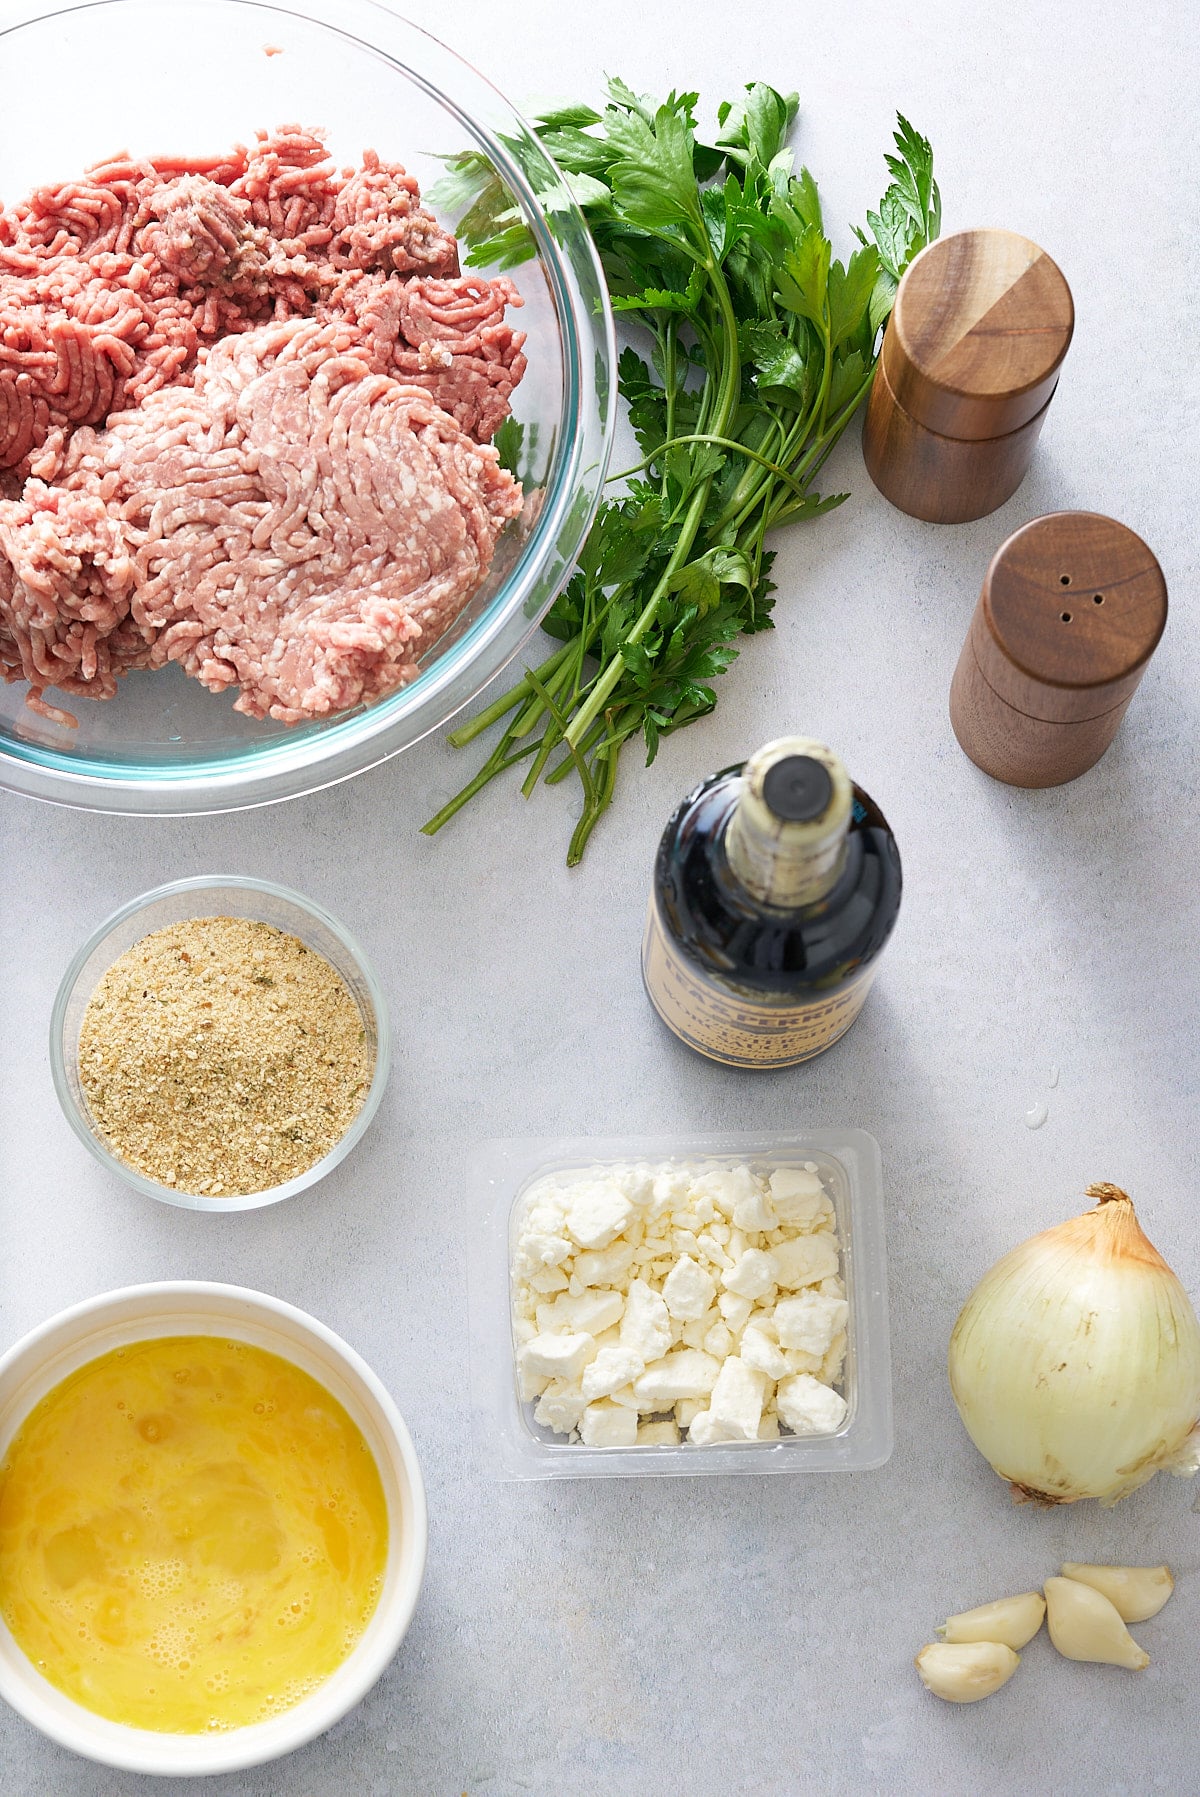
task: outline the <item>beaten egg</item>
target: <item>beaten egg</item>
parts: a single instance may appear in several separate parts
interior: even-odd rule
[[[316,1380],[283,1358],[247,1343],[206,1335],[147,1340],[111,1351],[79,1368],[44,1397],[22,1424],[0,1464],[0,1613],[21,1650],[53,1685],[84,1707],[115,1722],[150,1730],[190,1734],[260,1722],[297,1703],[326,1679],[351,1652],[376,1607],[388,1551],[387,1505],[378,1469],[364,1437],[345,1410]]]

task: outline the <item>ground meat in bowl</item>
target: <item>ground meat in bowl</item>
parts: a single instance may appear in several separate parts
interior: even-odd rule
[[[500,529],[521,510],[522,493],[488,445],[524,372],[523,337],[505,318],[521,298],[510,280],[459,275],[455,241],[422,204],[413,178],[368,152],[359,168],[336,171],[318,134],[288,127],[220,160],[113,160],[0,216],[0,675],[28,683],[31,706],[62,720],[43,691],[110,700],[123,673],[175,661],[214,692],[238,687],[237,710],[291,724],[376,700],[403,684],[486,578]]]

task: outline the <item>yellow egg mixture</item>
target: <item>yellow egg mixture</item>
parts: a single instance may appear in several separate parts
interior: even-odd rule
[[[72,1373],[40,1402],[21,1426],[0,1466],[0,1612],[21,1649],[49,1681],[80,1704],[114,1721],[150,1730],[195,1733],[255,1723],[293,1705],[319,1685],[350,1653],[376,1606],[389,1542],[386,1503],[377,1466],[362,1435],[340,1404],[318,1382],[289,1362],[254,1346],[217,1337],[183,1336],[140,1342],[105,1354]]]

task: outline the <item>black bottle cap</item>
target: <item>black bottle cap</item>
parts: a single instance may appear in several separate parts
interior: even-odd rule
[[[833,795],[833,782],[828,768],[819,760],[805,755],[791,755],[778,760],[768,770],[763,781],[762,794],[765,804],[775,817],[786,823],[804,823],[816,821],[827,810]]]

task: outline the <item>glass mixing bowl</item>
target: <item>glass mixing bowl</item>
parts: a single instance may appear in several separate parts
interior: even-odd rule
[[[387,1084],[391,1058],[390,1032],[384,991],[362,949],[342,924],[314,901],[275,883],[246,876],[214,875],[181,879],[138,896],[104,920],[76,952],[59,986],[51,1016],[49,1051],[53,1085],[68,1125],[101,1166],[143,1194],[181,1208],[219,1212],[258,1208],[290,1198],[321,1180],[349,1155],[374,1119]],[[363,1104],[335,1145],[309,1168],[289,1180],[257,1191],[216,1197],[160,1184],[114,1154],[91,1113],[79,1065],[79,1040],[85,1013],[100,981],[118,959],[150,933],[189,919],[207,917],[252,918],[296,937],[329,962],[345,983],[359,1010],[370,1064],[370,1082]]]
[[[126,676],[111,702],[46,695],[77,717],[77,729],[48,721],[25,708],[25,684],[0,685],[0,786],[40,798],[100,811],[165,815],[238,809],[316,790],[373,766],[443,724],[521,650],[567,577],[598,504],[606,469],[615,401],[613,325],[600,269],[581,214],[530,129],[487,81],[447,48],[370,0],[337,0],[319,18],[320,0],[284,7],[251,0],[99,0],[51,12],[30,4],[25,20],[0,32],[0,200],[11,205],[35,187],[67,178],[114,152],[207,154],[249,139],[256,129],[294,122],[323,127],[337,163],[357,162],[366,147],[405,165],[427,196],[446,172],[444,158],[472,150],[488,156],[519,208],[537,253],[509,271],[525,302],[515,321],[527,334],[528,371],[514,394],[514,416],[526,426],[521,474],[528,496],[523,516],[501,538],[488,580],[445,636],[427,651],[418,678],[386,699],[324,721],[288,726],[246,718],[232,709],[236,691],[214,696],[175,666]],[[439,208],[444,223],[457,226],[456,213]]]

